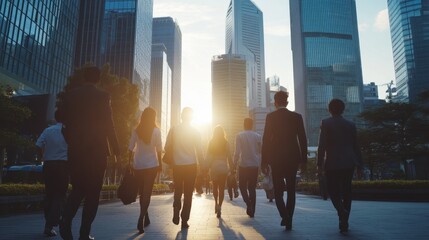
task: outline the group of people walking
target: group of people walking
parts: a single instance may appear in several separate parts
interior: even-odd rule
[[[181,123],[171,128],[164,147],[172,150],[174,191],[173,212],[172,222],[184,229],[188,228],[196,177],[199,167],[209,171],[213,185],[214,211],[217,217],[221,217],[225,186],[228,176],[234,176],[238,170],[240,192],[247,207],[246,212],[249,217],[254,218],[256,207],[256,188],[259,170],[266,175],[271,174],[274,188],[274,197],[281,219],[280,225],[291,231],[295,204],[295,190],[297,170],[306,171],[307,153],[307,142],[302,116],[287,109],[288,93],[280,91],[274,97],[277,110],[267,115],[263,137],[253,130],[253,120],[249,118],[244,119],[244,130],[236,136],[234,155],[222,126],[215,127],[204,159],[200,134],[191,124],[193,112],[191,108],[184,108],[181,115]],[[47,202],[45,212],[46,223],[44,233],[48,236],[55,236],[54,226],[59,225],[60,234],[63,239],[73,239],[71,228],[72,221],[83,199],[84,201],[79,239],[95,239],[90,235],[92,223],[96,215],[108,155],[116,155],[118,163],[121,155],[115,133],[110,104],[110,96],[95,86],[100,78],[100,71],[95,67],[85,69],[86,84],[66,93],[62,104],[56,113],[58,124],[45,129],[37,142],[44,165]],[[348,220],[351,208],[351,182],[355,166],[360,168],[362,164],[359,150],[356,140],[356,129],[353,123],[341,117],[345,105],[341,100],[335,99],[328,104],[332,117],[322,121],[318,155],[318,170],[326,174],[329,193],[339,216],[339,228],[343,232],[348,230]],[[142,112],[139,125],[132,131],[129,146],[129,162],[134,170],[140,195],[140,213],[137,223],[137,228],[141,234],[150,222],[148,211],[154,182],[163,165],[161,158],[162,150],[161,132],[156,123],[156,111],[149,107]],[[68,182],[68,175],[73,186],[61,214],[61,204],[66,195]],[[283,198],[286,183],[287,202]]]

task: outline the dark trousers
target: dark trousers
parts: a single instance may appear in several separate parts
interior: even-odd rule
[[[332,170],[327,170],[325,173],[326,177],[328,192],[330,196],[332,202],[337,211],[338,215],[342,213],[346,210],[349,214],[351,209],[352,196],[352,181],[354,169],[350,169]]]
[[[67,169],[67,161],[61,160],[50,160],[44,162],[43,167],[43,174],[45,185],[45,194],[46,192],[44,209],[45,223],[45,228],[51,228],[59,224],[60,219],[65,202],[68,185],[69,181],[69,177]]]
[[[154,167],[156,168],[143,169],[139,170],[135,170],[135,176],[137,181],[139,192],[140,211],[140,215],[139,218],[142,218],[147,216],[148,208],[150,203],[153,186],[157,173],[158,167]]]
[[[275,167],[272,167],[273,171],[272,175],[273,179],[273,183],[276,206],[282,219],[292,218],[294,213],[296,193],[295,194],[296,176],[297,168],[293,169],[286,172],[276,171]],[[285,205],[283,197],[284,196],[285,180],[286,180],[287,201]]]
[[[188,221],[190,216],[190,212],[192,204],[192,196],[194,188],[197,171],[197,167],[196,163],[191,165],[178,165],[174,166],[173,171],[174,189],[174,198],[173,207],[178,210],[182,209],[181,213],[181,217],[182,221]],[[182,194],[184,195],[183,210],[181,202]]]
[[[256,188],[258,173],[258,167],[239,167],[239,187],[244,201],[247,205],[247,206],[253,208],[251,209],[255,210],[256,198]]]
[[[80,231],[80,236],[84,237],[90,234],[92,222],[94,221],[98,209],[100,192],[102,188],[103,180],[106,167],[106,157],[96,157],[97,159],[85,157],[87,158],[80,158],[79,162],[69,163],[72,165],[70,169],[71,173],[70,173],[72,189],[67,199],[63,217],[63,223],[66,228],[70,227],[73,219],[83,199],[84,201]]]
[[[238,188],[237,181],[235,173],[234,175],[231,175],[227,176],[227,189],[229,197],[232,201],[233,198],[238,196]]]

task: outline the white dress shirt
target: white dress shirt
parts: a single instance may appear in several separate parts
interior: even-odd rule
[[[43,150],[43,161],[58,160],[67,160],[67,150],[68,148],[63,135],[61,131],[62,127],[62,123],[58,123],[45,129],[41,134],[36,142],[36,146]]]
[[[236,148],[234,156],[234,163],[236,166],[238,161],[240,167],[259,167],[261,163],[261,150],[262,140],[261,135],[255,132],[250,130],[245,131],[241,132],[236,136]]]
[[[182,123],[177,126],[173,128],[173,136],[174,140],[173,151],[174,152],[173,157],[176,165],[187,165],[196,164],[200,161],[201,162],[203,157],[202,150],[201,141],[201,137],[198,131],[189,124]]]
[[[144,143],[138,136],[136,130],[132,131],[131,139],[129,145],[129,150],[134,152],[134,164],[133,162],[134,169],[144,169],[153,168],[159,166],[158,158],[156,153],[162,151],[162,146],[161,133],[159,128],[154,128],[152,134],[151,140],[149,144]]]

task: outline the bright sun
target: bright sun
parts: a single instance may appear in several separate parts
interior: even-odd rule
[[[201,125],[208,124],[212,122],[212,113],[211,106],[204,106],[198,107],[200,106],[194,106],[196,107],[191,106],[192,109],[193,107],[194,112],[193,119],[193,123],[197,125]]]

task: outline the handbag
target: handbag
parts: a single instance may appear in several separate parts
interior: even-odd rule
[[[132,167],[128,167],[124,174],[124,175],[119,186],[117,190],[117,195],[124,205],[127,205],[132,203],[136,201],[138,191],[138,187],[136,178],[134,174],[134,171],[130,168]]]
[[[174,154],[174,141],[173,128],[172,128],[169,133],[167,137],[167,139],[165,147],[165,152],[162,158],[162,161],[170,166],[172,166],[175,164],[173,156]]]

